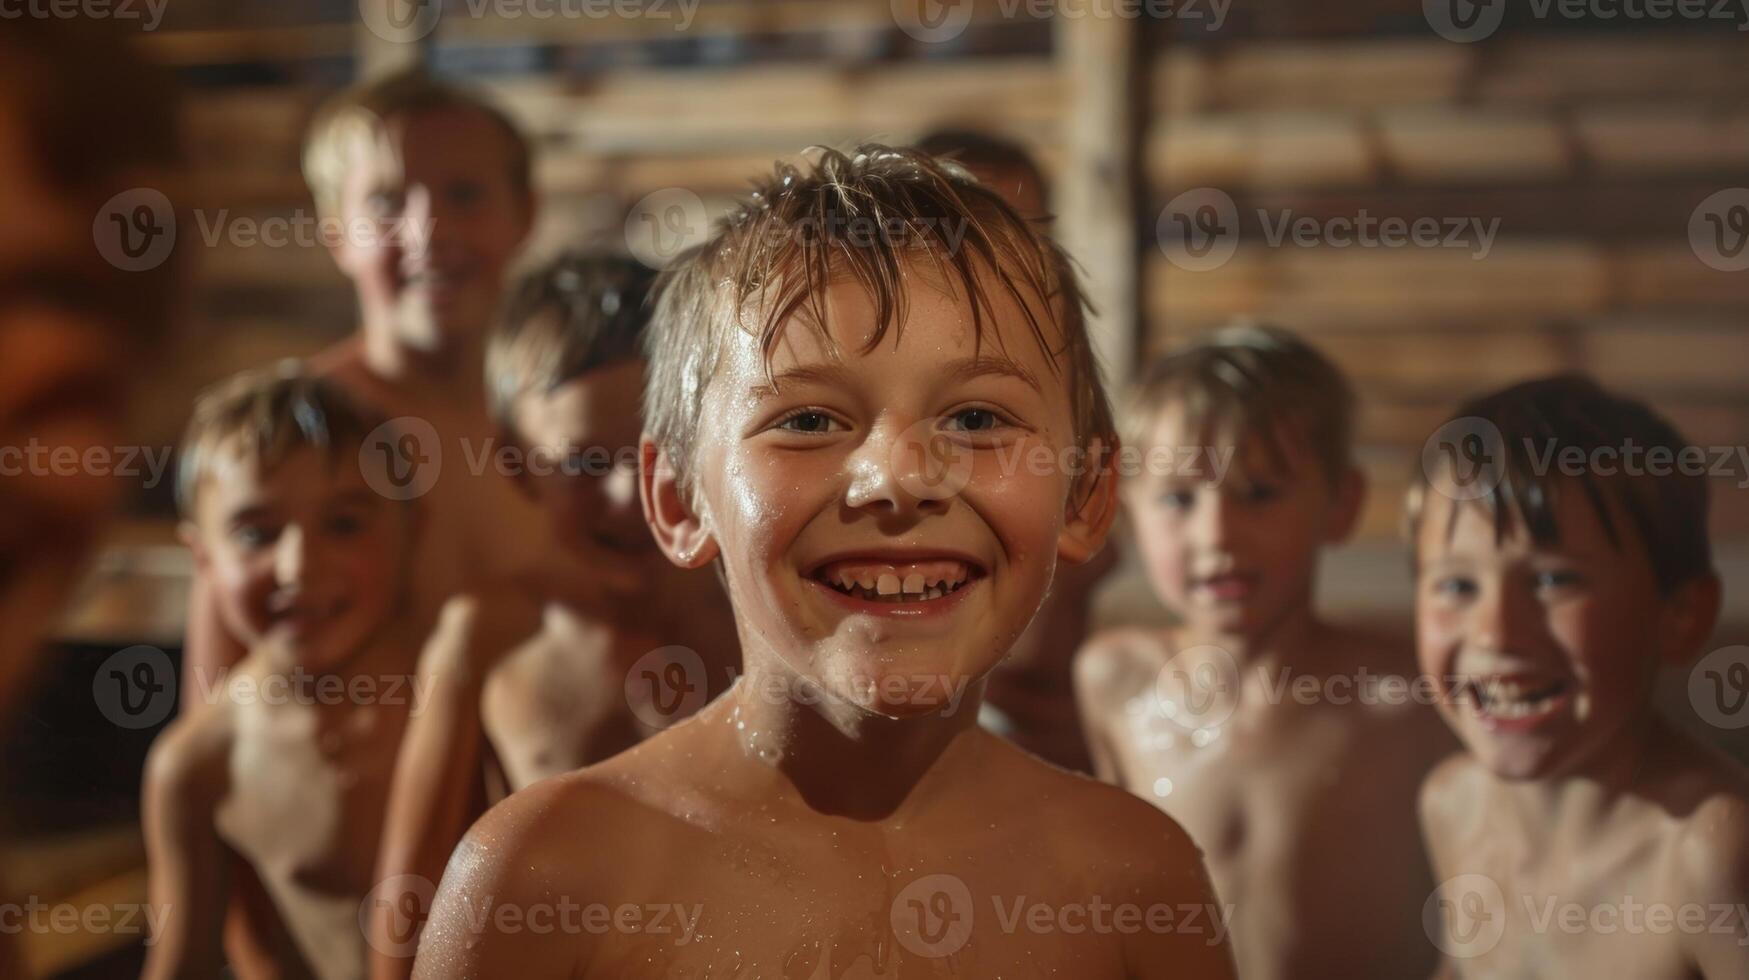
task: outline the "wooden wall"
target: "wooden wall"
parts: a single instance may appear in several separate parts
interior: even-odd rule
[[[1305,331],[1352,373],[1363,395],[1362,456],[1376,484],[1361,537],[1382,547],[1394,540],[1400,491],[1423,438],[1459,397],[1529,375],[1577,368],[1656,401],[1700,444],[1749,444],[1749,272],[1720,272],[1698,260],[1687,233],[1697,205],[1718,190],[1749,184],[1749,36],[1731,25],[1540,21],[1517,8],[1499,34],[1478,44],[1451,43],[1429,29],[1419,0],[1365,0],[1315,5],[1276,0],[1235,0],[1220,31],[1189,21],[1135,22],[1150,53],[1140,140],[1142,179],[1134,230],[1142,310],[1130,347],[1144,354],[1234,316],[1257,316]],[[438,70],[468,78],[494,93],[536,136],[546,209],[536,252],[573,241],[622,246],[627,208],[658,189],[687,188],[713,209],[773,160],[815,142],[904,141],[939,123],[977,124],[1022,138],[1059,172],[1075,80],[1065,72],[1054,24],[1028,16],[1029,4],[979,0],[970,28],[950,44],[924,44],[897,29],[889,0],[704,0],[687,32],[666,21],[474,17],[456,0],[421,51]],[[203,207],[256,217],[312,212],[295,164],[302,127],[314,103],[384,47],[358,25],[355,4],[326,1],[270,30],[232,7],[194,6],[145,43],[198,87],[188,117],[204,176]],[[198,353],[166,384],[184,391],[242,365],[313,349],[352,327],[347,289],[321,250],[219,247],[204,249],[197,312]],[[1499,227],[1492,249],[1270,247],[1257,212],[1271,216],[1476,219]],[[1160,249],[1155,219],[1171,199],[1197,187],[1227,194],[1241,217],[1238,250],[1218,270],[1181,269]],[[1749,545],[1749,493],[1734,486],[1721,481],[1714,520],[1727,547]],[[168,397],[153,422],[173,433],[186,406]]]

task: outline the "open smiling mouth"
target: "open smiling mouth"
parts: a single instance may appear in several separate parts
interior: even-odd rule
[[[1466,679],[1457,692],[1459,700],[1464,701],[1474,713],[1485,721],[1517,727],[1528,727],[1549,718],[1565,707],[1571,698],[1575,685],[1571,680],[1563,678],[1534,678],[1499,676],[1475,676]]]
[[[844,597],[871,603],[896,604],[913,604],[942,600],[958,593],[985,575],[980,567],[962,560],[943,559],[937,560],[899,562],[862,560],[833,561],[816,568],[809,577],[815,582]]]

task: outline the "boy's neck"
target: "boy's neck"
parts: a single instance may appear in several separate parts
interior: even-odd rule
[[[1649,707],[1641,716],[1622,727],[1607,743],[1593,750],[1588,759],[1571,771],[1546,778],[1503,783],[1512,809],[1534,840],[1543,836],[1581,839],[1604,819],[1619,800],[1639,787],[1659,744],[1668,731]]]
[[[1288,613],[1255,634],[1198,629],[1189,625],[1179,631],[1178,646],[1208,645],[1217,647],[1231,655],[1241,671],[1269,670],[1275,668],[1291,668],[1297,671],[1313,671],[1317,669],[1317,654],[1323,650],[1329,629],[1312,608],[1309,600],[1295,603]]]
[[[483,331],[462,331],[462,337],[451,337],[440,347],[428,350],[411,345],[401,334],[392,311],[366,311],[361,325],[359,353],[364,367],[373,376],[399,389],[416,394],[441,395],[446,403],[485,406],[483,345],[479,341],[463,339],[483,336]]]
[[[800,690],[801,681],[780,663],[749,660],[748,671],[727,694],[723,711],[712,713],[752,764],[770,767],[787,781],[812,811],[867,821],[891,818],[902,806],[922,803],[915,793],[935,763],[952,748],[958,736],[975,727],[985,681],[975,680],[946,709],[917,717],[896,719],[875,715],[821,693],[812,705],[787,695]]]

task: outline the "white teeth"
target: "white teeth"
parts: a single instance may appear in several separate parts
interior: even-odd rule
[[[867,589],[874,589],[877,579],[876,574],[872,571],[866,569],[856,573],[856,583],[861,587]]]
[[[874,586],[880,595],[897,595],[901,590],[901,583],[898,577],[891,573],[882,573]]]
[[[922,574],[913,572],[904,579],[902,589],[905,593],[915,594],[919,594],[923,592],[925,587],[925,580]]]

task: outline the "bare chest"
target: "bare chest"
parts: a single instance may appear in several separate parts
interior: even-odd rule
[[[369,888],[392,770],[397,753],[401,724],[389,718],[366,718],[360,712],[353,723],[322,731],[246,725],[232,752],[230,767],[231,790],[216,814],[220,835],[259,871],[272,890],[285,897],[300,894],[362,896]]]
[[[1582,847],[1560,845],[1537,852],[1512,835],[1497,833],[1476,835],[1461,844],[1465,867],[1440,870],[1444,877],[1428,911],[1443,932],[1439,943],[1464,977],[1623,976],[1677,979],[1694,975],[1686,964],[1684,937],[1714,929],[1741,930],[1740,910],[1682,901],[1664,879],[1662,854],[1656,842],[1632,836],[1600,839]]]
[[[1121,928],[1144,929],[1143,910],[1123,911],[1125,896],[1104,894],[1020,844],[917,850],[865,835],[790,833],[763,834],[756,831],[690,839],[664,861],[653,861],[635,886],[615,891],[630,900],[606,907],[577,903],[576,920],[588,936],[585,976],[640,977],[930,978],[960,976],[1124,977]]]

